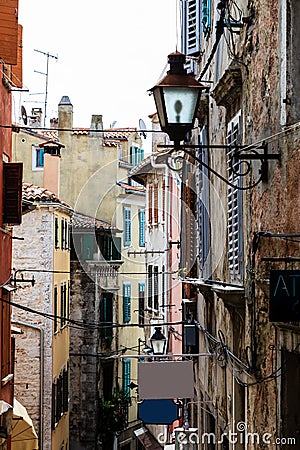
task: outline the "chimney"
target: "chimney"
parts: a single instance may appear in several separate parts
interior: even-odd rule
[[[64,129],[69,130],[73,128],[73,105],[72,105],[68,96],[62,96],[62,97],[58,106],[58,128],[60,129]]]
[[[103,137],[103,126],[102,115],[92,115],[90,129],[90,135],[95,136],[99,136]]]

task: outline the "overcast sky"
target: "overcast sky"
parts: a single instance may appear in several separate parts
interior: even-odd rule
[[[47,127],[50,118],[57,117],[57,105],[63,95],[68,95],[73,105],[75,127],[89,127],[92,114],[102,114],[105,128],[109,127],[112,122],[116,121],[116,127],[137,126],[140,118],[150,127],[149,115],[155,111],[153,97],[148,96],[147,91],[160,79],[167,64],[167,55],[176,49],[178,34],[176,30],[176,10],[179,0],[88,0],[84,1],[64,0],[19,0],[19,21],[23,26],[23,79],[24,87],[28,88],[31,95],[24,93],[15,96],[16,110],[22,103],[29,115],[33,106],[44,108],[46,84],[46,76],[35,71],[46,73],[47,56],[33,50],[38,50],[59,57],[57,59],[49,57],[48,80]]]

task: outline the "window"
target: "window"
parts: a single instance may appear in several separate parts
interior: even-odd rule
[[[59,221],[57,216],[55,216],[54,219],[54,235],[55,247],[56,249],[59,248]]]
[[[154,183],[154,202],[154,217],[153,217],[155,225],[156,224],[158,224],[158,183],[156,183],[158,182]]]
[[[201,2],[198,0],[190,0],[182,2],[182,50],[184,54],[189,55],[198,55],[200,51],[201,43],[201,18],[200,20],[201,15],[200,8]]]
[[[145,284],[146,283],[142,282],[138,284],[138,321],[139,325],[143,325],[144,323],[144,318],[145,300]]]
[[[69,371],[66,367],[62,372],[58,378],[56,378],[52,384],[52,429],[54,429],[60,420],[64,413],[68,412],[69,402]]]
[[[13,225],[14,224],[20,224],[22,220],[22,179],[23,163],[3,163],[3,222]]]
[[[123,362],[123,374],[122,378],[123,382],[122,385],[125,396],[126,394],[129,398],[130,396],[130,387],[131,367],[131,363],[130,359],[124,359]]]
[[[124,219],[124,246],[130,246],[131,244],[131,208],[129,207],[124,207],[123,215]]]
[[[1,353],[1,365],[0,370],[1,374],[1,378],[3,378],[10,374],[12,369],[11,364],[11,332],[10,326],[11,310],[11,306],[7,302],[10,301],[10,294],[4,288],[1,295],[6,302],[1,302],[2,315],[0,315],[1,320],[0,335],[2,345],[0,349]]]
[[[158,271],[158,266],[154,266],[154,279],[153,277],[154,287],[153,291],[154,293],[154,300],[153,305],[154,309],[158,310],[159,300],[159,288]]]
[[[130,148],[130,164],[134,166],[136,165],[143,160],[144,156],[144,150],[139,148],[136,146],[132,145]]]
[[[145,245],[145,210],[139,210],[139,246],[144,247]]]
[[[152,285],[153,279],[152,275],[153,275],[152,271],[153,267],[152,265],[148,265],[148,307],[151,308],[152,308],[152,300],[153,302],[152,295]]]
[[[57,286],[54,286],[54,332],[55,334],[58,330],[58,295]]]
[[[210,35],[211,29],[211,0],[202,0],[202,28],[204,36],[207,37]]]
[[[232,280],[242,279],[243,275],[243,252],[242,229],[242,190],[228,186],[228,198],[227,221],[228,243],[228,257],[229,269]],[[241,139],[241,114],[240,112],[228,123],[227,130],[227,143],[232,145]],[[228,163],[228,180],[238,186],[242,186],[242,179],[238,174],[240,162],[238,160],[234,162],[233,152],[234,154],[234,148],[227,151]]]
[[[66,284],[65,282],[61,284],[61,307],[61,328],[62,328],[66,325],[67,311],[67,291]]]
[[[65,249],[64,250],[68,249],[68,223],[66,219],[62,217],[61,222],[61,249]]]
[[[103,258],[107,261],[114,260],[121,260],[121,238],[115,236],[107,235],[102,235],[98,237],[99,248]]]
[[[43,170],[44,166],[44,149],[42,148],[40,148],[34,145],[32,145],[32,170]]]
[[[123,321],[124,323],[128,323],[130,321],[131,317],[131,287],[130,283],[124,283],[123,286]]]
[[[111,338],[113,334],[113,330],[111,325],[112,325],[113,319],[113,298],[112,294],[106,292],[102,294],[100,304],[100,321],[104,326],[100,328],[101,337],[105,339],[106,338]]]
[[[166,205],[165,202],[166,188],[165,181],[163,178],[162,183],[162,189],[161,193],[162,197],[161,201],[162,203],[162,220],[164,223],[165,219],[165,209]]]
[[[149,225],[151,225],[153,220],[153,202],[152,198],[153,192],[153,187],[150,185],[148,188],[148,221]]]

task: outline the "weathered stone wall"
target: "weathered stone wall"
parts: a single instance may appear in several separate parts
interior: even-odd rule
[[[15,396],[27,409],[33,421],[37,433],[40,432],[41,417],[40,410],[40,389],[42,389],[42,418],[43,424],[42,429],[44,445],[44,450],[51,450],[51,415],[52,381],[52,321],[39,314],[32,313],[15,307],[13,311],[13,319],[22,321],[40,327],[41,331],[25,326],[19,325],[25,334],[16,337],[15,388]],[[24,216],[22,225],[15,227],[15,236],[24,237],[24,240],[13,241],[13,267],[17,270],[33,269],[37,272],[24,272],[24,278],[30,278],[34,275],[35,283],[34,287],[29,283],[17,283],[18,288],[13,295],[13,302],[40,312],[44,314],[53,314],[52,305],[52,274],[41,270],[53,270],[52,248],[53,244],[53,216],[46,209],[38,208],[36,210]],[[43,358],[44,364],[44,373],[41,380],[40,365],[41,332],[44,338]],[[19,272],[17,278],[22,277]]]

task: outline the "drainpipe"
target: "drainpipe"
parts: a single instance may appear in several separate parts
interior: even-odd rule
[[[169,255],[170,257],[169,248],[169,216],[170,218],[169,209],[169,200],[168,196],[169,192],[169,169],[166,163],[155,163],[155,159],[152,154],[150,158],[151,166],[154,168],[160,169],[164,169],[165,173],[165,231],[165,272],[169,267]],[[167,277],[165,273],[161,275],[164,277],[164,284],[167,295],[166,294],[167,301],[169,298],[169,281],[168,275]],[[169,317],[170,313],[169,308],[164,309],[163,314],[166,320],[169,321]]]
[[[43,383],[44,377],[44,331],[42,327],[20,320],[16,319],[12,319],[12,323],[22,326],[25,326],[39,331],[40,335],[40,409],[39,444],[39,450],[43,450],[43,407],[44,387]]]

